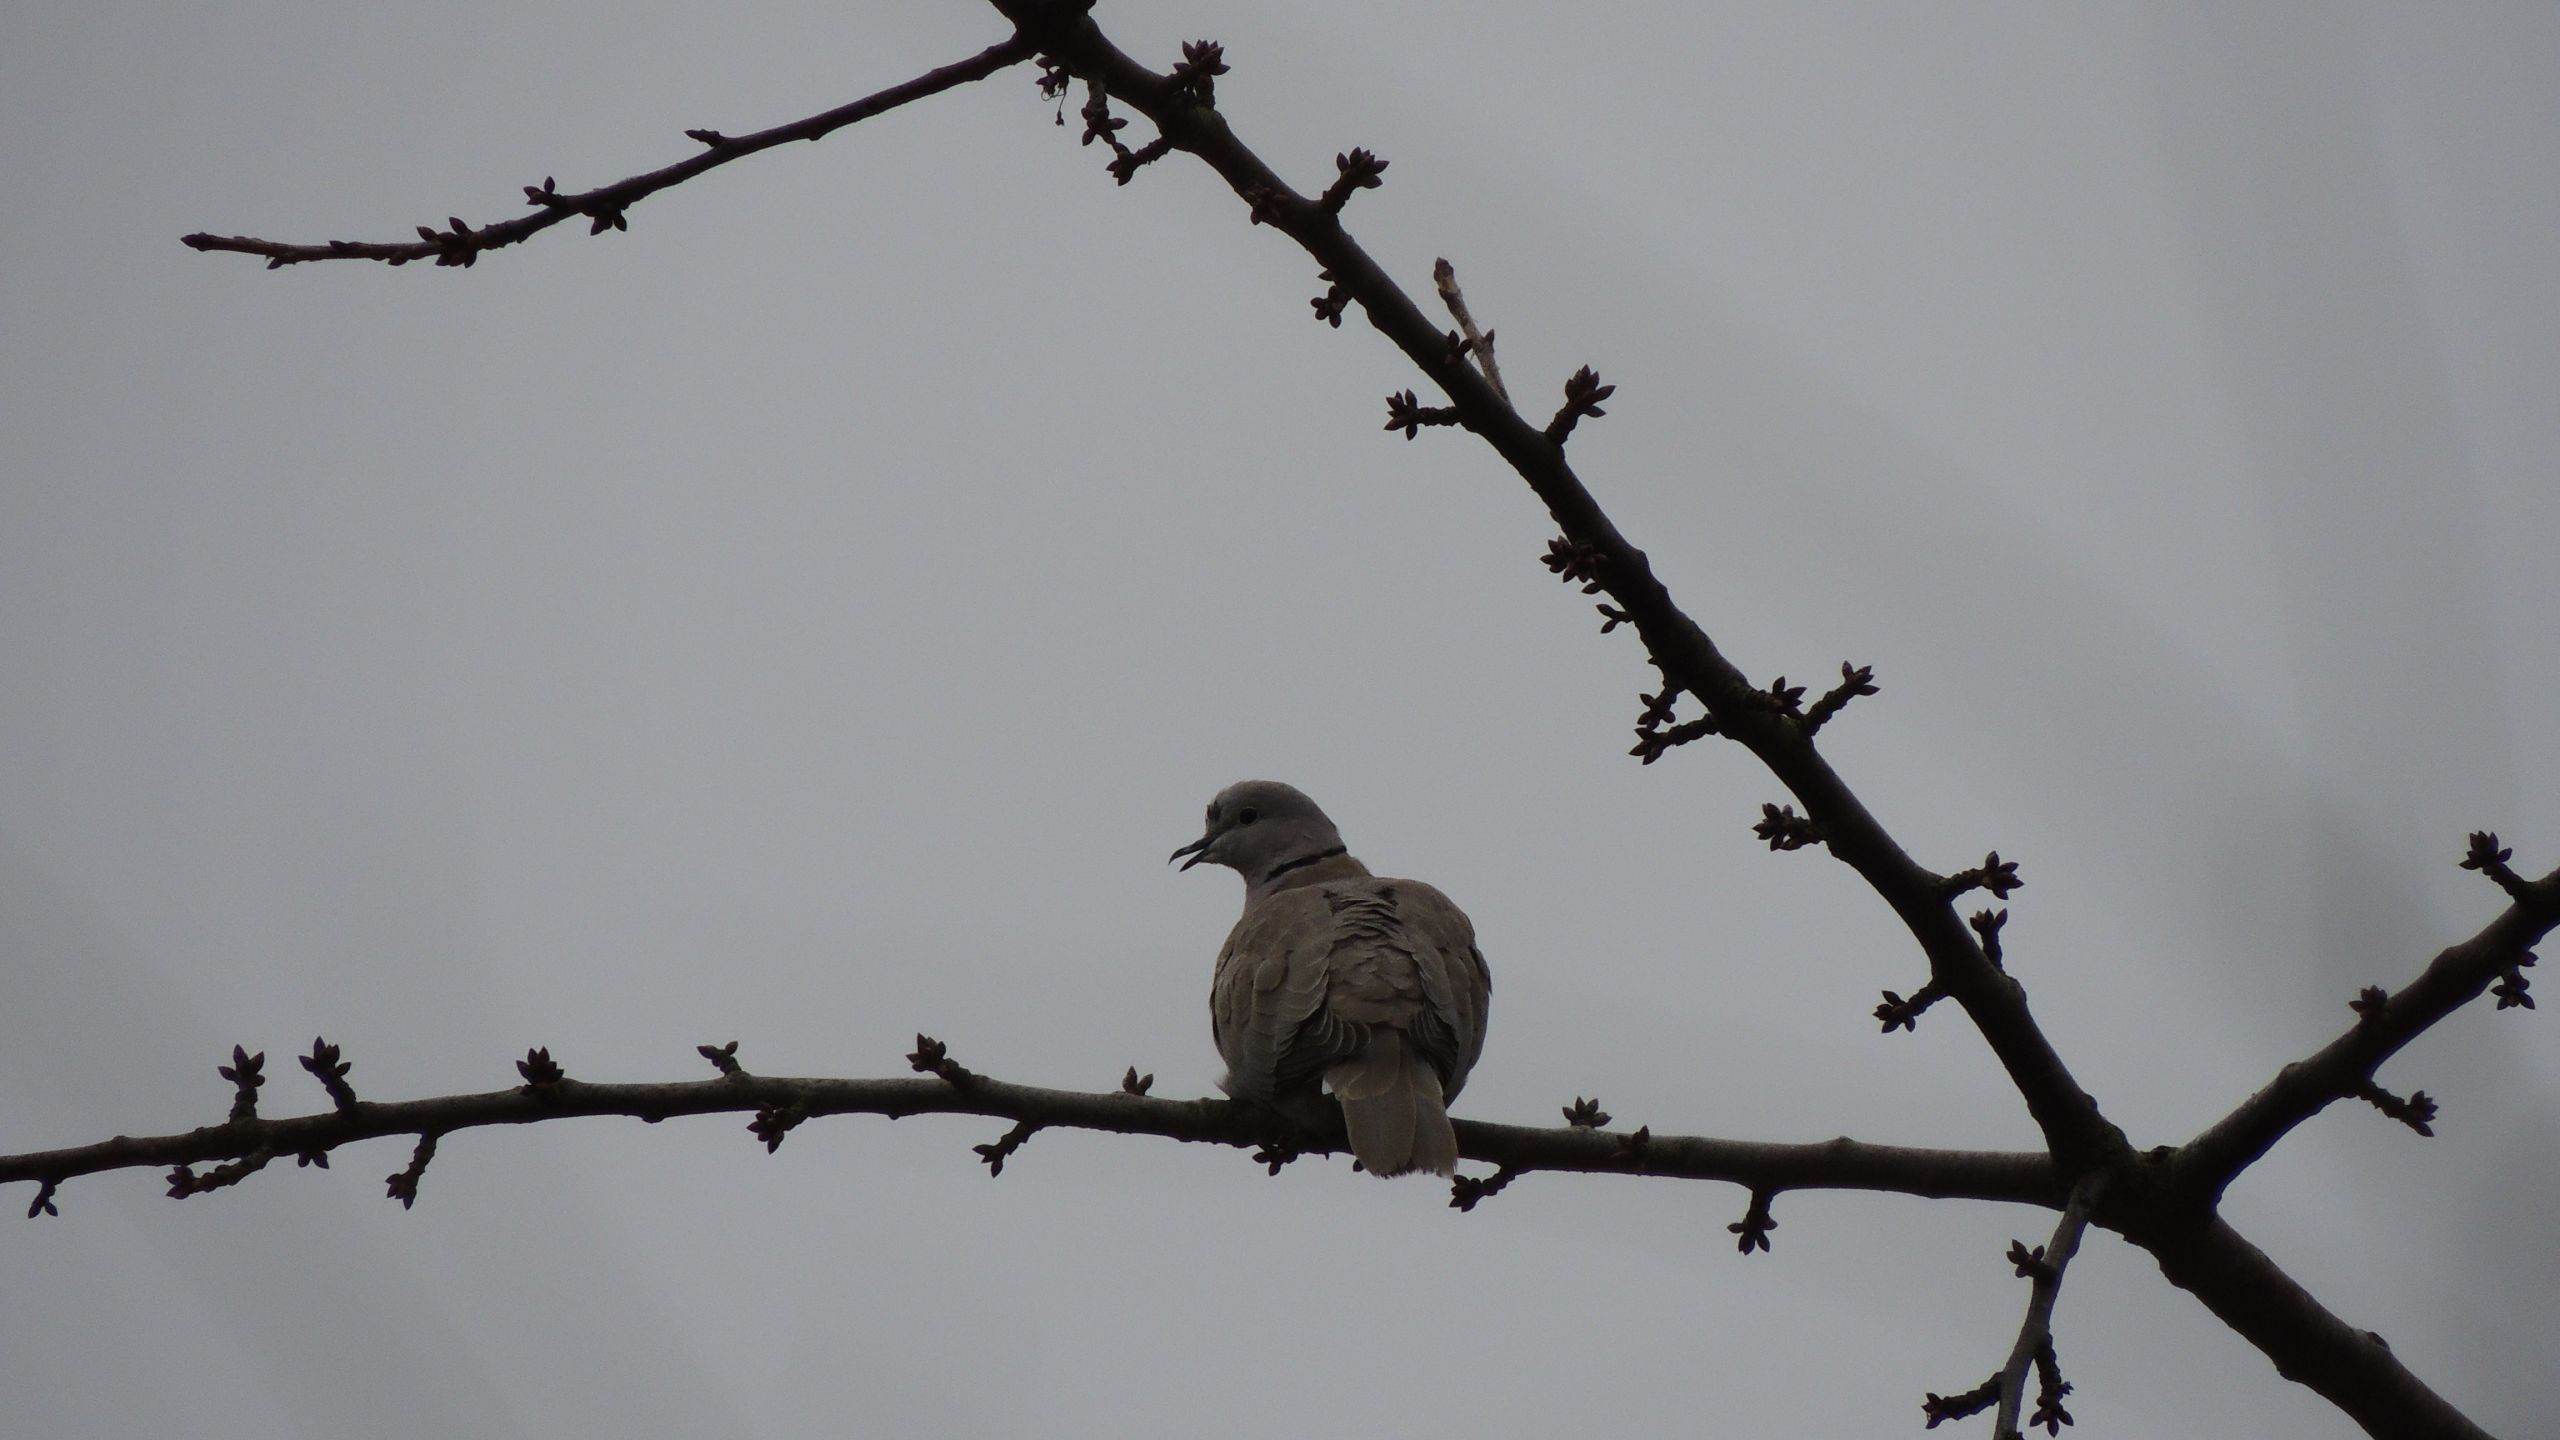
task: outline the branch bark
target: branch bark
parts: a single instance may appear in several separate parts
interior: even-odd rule
[[[175,1134],[114,1139],[83,1146],[0,1157],[0,1182],[35,1181],[50,1191],[68,1179],[110,1171],[319,1156],[358,1141],[399,1135],[442,1136],[477,1127],[532,1124],[583,1116],[624,1116],[654,1122],[680,1116],[729,1113],[759,1115],[756,1133],[778,1146],[781,1132],[808,1118],[840,1114],[984,1116],[1031,1124],[1291,1152],[1341,1153],[1341,1138],[1280,1130],[1265,1112],[1222,1099],[1176,1101],[1121,1092],[1082,1092],[1014,1084],[959,1070],[959,1078],[838,1079],[765,1076],[739,1071],[710,1080],[668,1083],[591,1083],[565,1078],[493,1092],[352,1105],[297,1117],[233,1121]],[[1541,1128],[1458,1120],[1461,1155],[1517,1173],[1554,1171],[1729,1182],[1764,1192],[1804,1189],[1861,1189],[1928,1197],[1999,1201],[2058,1208],[2065,1198],[2049,1158],[2036,1152],[1957,1151],[1873,1144],[1841,1138],[1816,1143],[1784,1144],[1616,1132],[1571,1125]]]

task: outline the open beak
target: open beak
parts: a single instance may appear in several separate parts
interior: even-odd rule
[[[1191,857],[1180,868],[1186,871],[1199,863],[1203,857],[1202,853],[1210,843],[1213,835],[1205,835],[1198,840],[1177,849],[1168,856],[1168,863],[1187,855]]]

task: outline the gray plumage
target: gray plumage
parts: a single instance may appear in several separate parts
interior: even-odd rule
[[[1333,824],[1307,795],[1279,782],[1251,780],[1228,786],[1209,804],[1204,836],[1168,858],[1233,867],[1246,881],[1245,906],[1217,961],[1211,996],[1213,1035],[1229,1070],[1220,1085],[1229,1095],[1269,1107],[1303,1124],[1321,1125],[1326,1090],[1338,1105],[1353,1152],[1365,1168],[1383,1177],[1419,1171],[1451,1175],[1459,1155],[1445,1105],[1456,1097],[1482,1050],[1491,981],[1467,916],[1437,889],[1418,881],[1375,876],[1347,852]]]

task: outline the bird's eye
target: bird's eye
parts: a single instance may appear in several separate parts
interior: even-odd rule
[[[1249,806],[1242,809],[1238,815],[1238,824],[1248,825],[1257,821],[1259,817],[1258,810]]]

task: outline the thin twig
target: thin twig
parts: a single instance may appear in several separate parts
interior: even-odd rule
[[[1995,1440],[2018,1440],[2028,1372],[2052,1349],[2052,1317],[2066,1267],[2076,1253],[2088,1222],[2093,1182],[2085,1181],[2075,1186],[2049,1242],[2033,1260],[2031,1297],[2013,1349],[1999,1376],[1999,1398],[1994,1427]]]
[[[1466,304],[1455,278],[1454,268],[1445,257],[1435,261],[1434,274],[1435,287],[1458,325],[1464,342],[1493,392],[1508,404],[1509,398],[1501,377],[1494,351],[1492,333],[1480,331]]]
[[[838,129],[911,102],[983,78],[1032,57],[1032,46],[1019,34],[964,60],[819,114],[745,136],[731,137],[707,129],[688,132],[704,149],[686,160],[582,193],[558,193],[547,179],[543,187],[526,187],[527,201],[537,207],[536,213],[478,228],[450,218],[444,231],[421,226],[419,241],[292,243],[200,232],[182,236],[182,243],[200,251],[236,252],[267,257],[271,269],[290,264],[341,259],[365,259],[400,265],[425,259],[452,266],[468,266],[480,253],[521,242],[573,216],[588,216],[592,233],[625,227],[623,214],[641,199],[750,154],[795,141],[815,141]]]
[[[654,1122],[687,1115],[789,1112],[792,1116],[961,1114],[1005,1118],[1046,1128],[1091,1130],[1251,1148],[1281,1140],[1307,1153],[1343,1153],[1341,1137],[1280,1132],[1263,1112],[1225,1100],[1174,1100],[1133,1095],[1124,1090],[1081,1092],[1013,1084],[972,1072],[967,1086],[933,1076],[886,1079],[791,1078],[743,1072],[699,1081],[627,1084],[559,1080],[548,1085],[396,1102],[372,1102],[305,1115],[214,1125],[178,1134],[114,1139],[85,1146],[0,1157],[0,1180],[45,1183],[114,1170],[222,1162],[254,1154],[322,1155],[348,1143],[396,1135],[451,1134],[483,1126],[530,1124],[579,1116],[626,1116]],[[2047,1157],[2035,1152],[1956,1151],[1870,1144],[1844,1139],[1797,1145],[1657,1135],[1635,1148],[1618,1132],[1566,1125],[1538,1128],[1456,1120],[1462,1156],[1510,1169],[1622,1174],[1735,1183],[1756,1188],[1869,1190],[1936,1198],[1969,1198],[2058,1207],[2065,1199]]]

